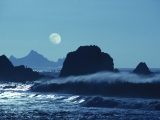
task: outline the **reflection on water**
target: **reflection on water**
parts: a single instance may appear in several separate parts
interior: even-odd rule
[[[82,96],[62,95],[60,94],[42,93],[18,92],[12,91],[7,91],[5,92],[1,92],[0,97],[0,107],[1,111],[0,115],[1,115],[0,119],[44,119],[48,120],[53,119],[128,119],[136,119],[134,118],[141,119],[147,119],[151,118],[156,120],[157,119],[158,120],[160,116],[160,112],[153,109],[150,110],[148,109],[125,108],[121,107],[121,108],[117,106],[112,108],[110,107],[100,107],[92,106],[88,107],[83,104],[83,103],[87,104],[84,102],[90,102],[89,99],[91,100],[91,98],[86,96]],[[132,102],[131,103],[129,99],[124,100],[119,98],[118,99],[114,98],[116,102],[117,101],[121,101],[118,103],[123,103],[127,102],[131,104],[133,104],[138,100],[132,100]],[[139,100],[141,104],[142,103],[143,103],[147,105],[156,103],[156,101],[154,100],[147,101]],[[92,101],[92,103],[97,104],[99,104],[97,99],[97,101]],[[114,99],[112,98],[106,98],[109,99]],[[151,108],[154,106],[150,107]]]
[[[63,94],[44,92],[32,92],[28,91],[33,84],[29,83],[28,84],[12,83],[1,83],[0,88],[0,120],[11,119],[22,119],[29,120],[33,119],[38,120],[40,119],[45,120],[53,120],[66,119],[70,120],[79,119],[91,119],[89,120],[98,119],[117,119],[121,120],[128,119],[142,119],[142,120],[146,119],[159,120],[160,118],[160,100],[152,99],[122,98],[114,97],[90,96]]]

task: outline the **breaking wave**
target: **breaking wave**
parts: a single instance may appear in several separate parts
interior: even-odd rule
[[[157,100],[158,101],[154,100],[146,100],[138,99],[140,100],[135,99],[129,100],[130,99],[126,99],[108,98],[101,97],[97,96],[99,97],[88,97],[84,100],[85,101],[81,103],[81,106],[86,107],[97,107],[112,108],[116,108],[131,109],[136,109],[155,110],[160,111],[160,102]]]
[[[100,72],[98,73],[81,76],[72,76],[64,78],[58,78],[46,81],[38,81],[31,87],[31,91],[50,92],[54,92],[69,93],[74,94],[93,95],[103,95],[107,96],[130,97],[134,97],[153,98],[160,98],[160,75],[158,74],[153,75],[149,76],[140,76],[135,74],[129,73],[116,73],[104,72]]]
[[[34,83],[19,83],[13,82],[15,83],[11,82],[0,82],[0,91],[28,91],[31,87],[33,84]]]

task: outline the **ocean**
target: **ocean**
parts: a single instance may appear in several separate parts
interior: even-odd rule
[[[152,95],[145,94],[149,91],[142,91],[138,95],[133,92],[130,85],[142,86],[142,89],[146,89],[146,83],[148,88],[150,91],[150,84],[152,86],[159,85],[160,77],[159,73],[160,69],[150,69],[158,74],[154,75],[156,76],[143,77],[135,75],[130,73],[131,69],[120,69],[123,73],[115,74],[106,72],[102,72],[90,75],[80,76],[77,77],[73,76],[65,78],[58,78],[51,80],[38,80],[34,82],[18,83],[1,81],[0,86],[0,120],[64,120],[160,120],[160,107],[159,86],[154,90],[158,92]],[[47,68],[39,69],[33,69],[42,73],[41,74],[51,75],[52,76],[57,75],[58,77],[59,70],[54,70]],[[110,88],[114,86],[114,91]],[[133,90],[139,89],[142,90],[138,87]]]

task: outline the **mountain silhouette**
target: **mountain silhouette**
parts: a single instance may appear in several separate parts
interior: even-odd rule
[[[12,55],[13,56],[10,56],[9,60],[11,61],[14,66],[25,65],[23,66],[32,67],[59,67],[63,65],[64,59],[65,58],[61,59],[57,59],[59,60],[57,62],[51,61],[50,61],[42,55],[33,50],[31,50],[29,54],[27,56],[20,58],[16,58]]]

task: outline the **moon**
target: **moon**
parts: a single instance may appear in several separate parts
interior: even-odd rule
[[[53,33],[49,36],[49,40],[54,44],[59,44],[61,42],[61,38],[59,34],[55,33]]]

